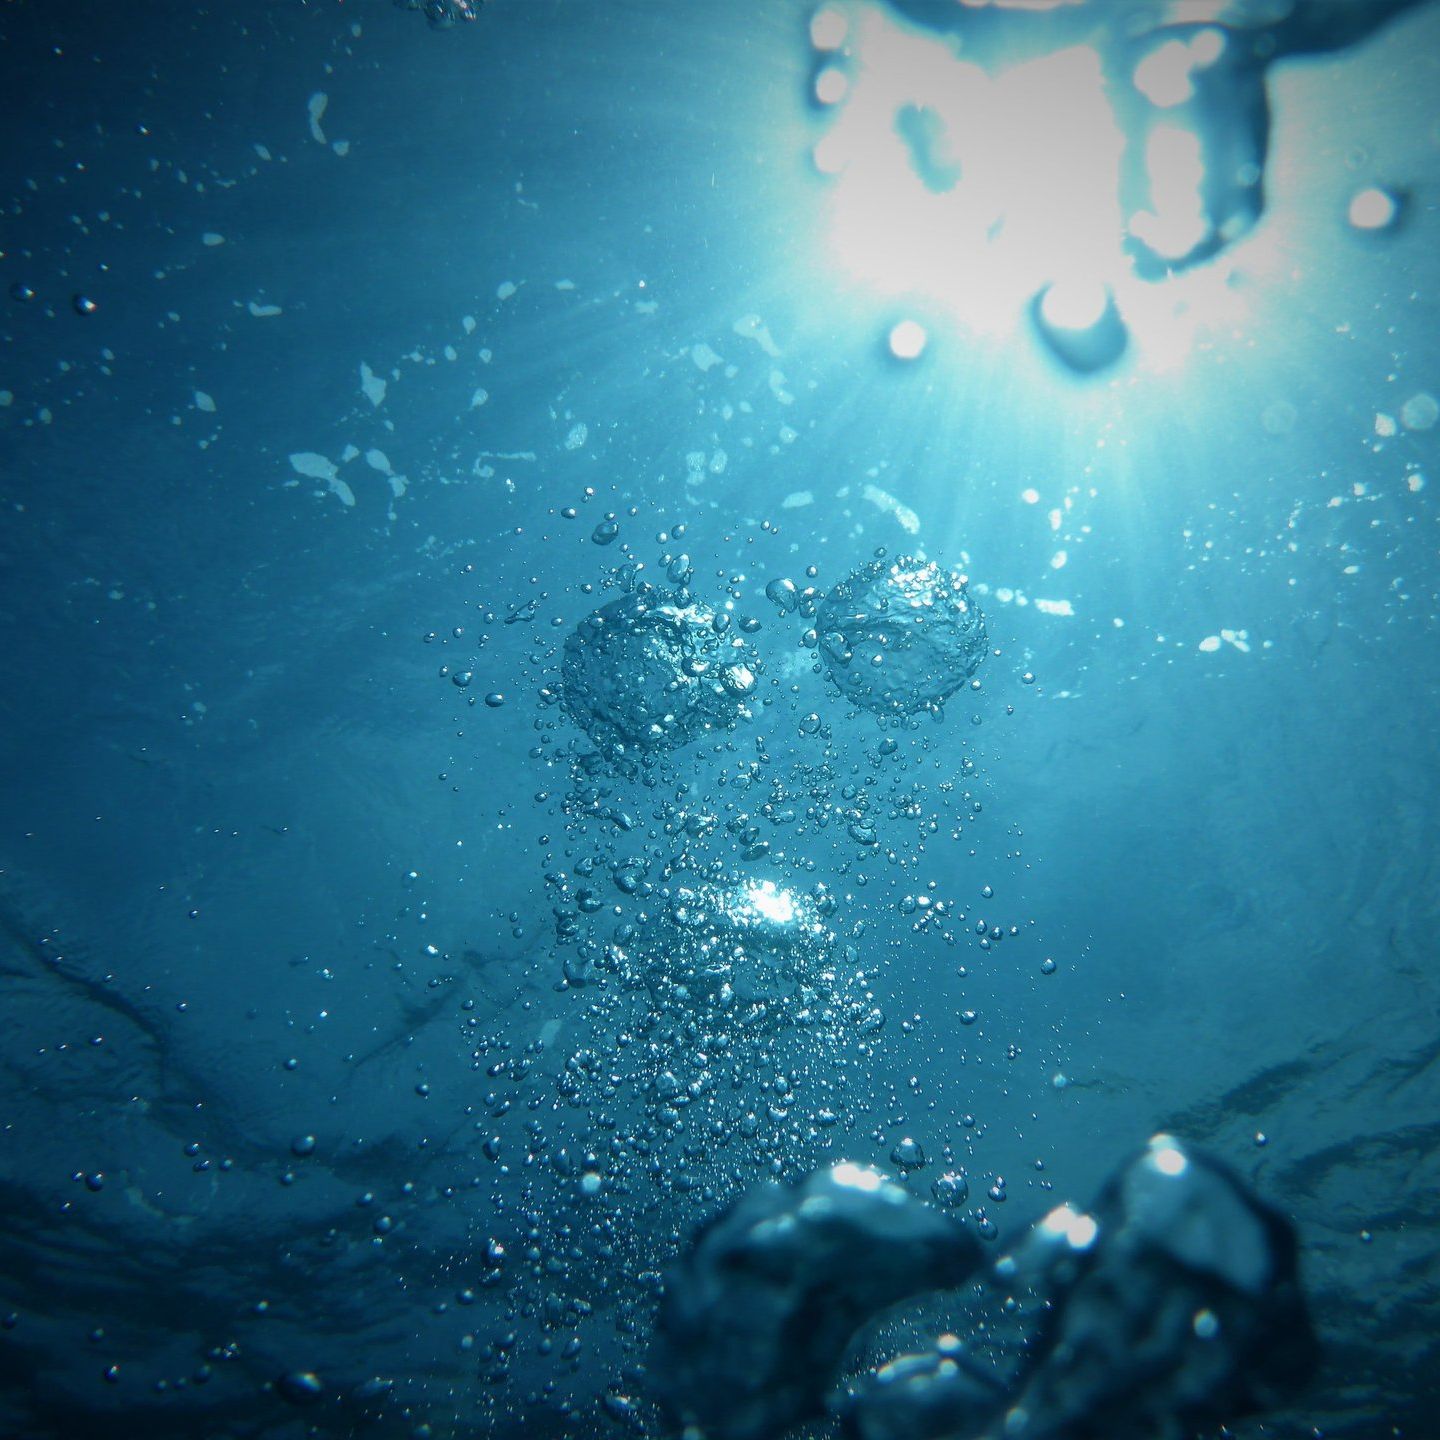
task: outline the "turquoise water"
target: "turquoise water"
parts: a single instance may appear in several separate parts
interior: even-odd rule
[[[1234,105],[1206,93],[1205,47],[1150,78],[1206,99],[1117,109],[1116,37],[1139,7],[987,13],[957,54],[924,7],[811,7],[625,0],[495,0],[449,30],[386,2],[122,8],[20,0],[0,13],[6,144],[0,148],[0,654],[0,981],[5,989],[0,1100],[0,1430],[17,1435],[665,1434],[645,1370],[659,1279],[697,1223],[765,1177],[793,1181],[836,1159],[877,1165],[950,1210],[998,1256],[1061,1199],[1084,1204],[1161,1127],[1207,1149],[1293,1222],[1325,1362],[1312,1390],[1240,1434],[1425,1437],[1435,1403],[1436,1042],[1437,320],[1440,11],[1422,5],[1345,48],[1275,62],[1262,182],[1220,186],[1221,244],[1183,188],[1185,155],[1250,154]],[[862,567],[936,568],[985,617],[985,653],[883,638],[826,599]],[[591,615],[639,596],[692,617],[584,669],[585,687],[631,686],[591,734],[592,696],[567,690],[566,648]],[[1221,125],[1229,150],[1163,140],[1147,179],[1127,145],[1173,118]],[[879,654],[886,687],[835,678]]]

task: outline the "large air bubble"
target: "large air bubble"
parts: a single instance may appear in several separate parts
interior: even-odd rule
[[[741,640],[723,633],[715,614],[696,602],[652,587],[642,587],[613,600],[581,621],[566,641],[562,673],[564,710],[605,754],[617,755],[676,748],[711,730],[727,730],[749,713],[746,702],[754,689],[759,666],[752,650]]]
[[[987,641],[984,618],[963,574],[930,561],[904,557],[874,560],[837,584],[817,607],[816,628],[825,665],[844,696],[858,706],[882,714],[905,714],[938,707],[974,673],[984,657]]]

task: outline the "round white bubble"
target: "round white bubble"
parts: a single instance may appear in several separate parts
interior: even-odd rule
[[[1401,422],[1406,429],[1415,432],[1428,431],[1435,427],[1440,418],[1440,402],[1429,392],[1419,392],[1404,402],[1400,412]]]
[[[928,341],[927,333],[922,325],[910,318],[896,324],[889,333],[888,342],[892,355],[901,360],[915,360],[923,353]]]
[[[1056,329],[1078,331],[1090,329],[1102,320],[1111,306],[1108,288],[1100,281],[1085,281],[1067,280],[1052,285],[1045,290],[1041,300],[1041,313],[1045,322]]]
[[[1358,230],[1373,231],[1383,230],[1395,223],[1399,212],[1399,203],[1391,193],[1379,187],[1368,187],[1358,192],[1351,200],[1347,212],[1349,223]]]
[[[809,32],[812,45],[817,51],[828,52],[838,50],[845,42],[848,32],[848,20],[842,12],[832,6],[826,5],[817,10],[811,18]]]
[[[843,100],[849,89],[849,78],[839,66],[830,65],[823,68],[816,77],[814,87],[814,95],[818,103],[825,105],[834,105]]]

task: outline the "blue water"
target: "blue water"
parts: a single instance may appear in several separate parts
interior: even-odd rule
[[[787,4],[497,0],[448,31],[384,0],[187,7],[17,1],[0,13],[0,656],[0,776],[0,1433],[18,1436],[578,1435],[665,1431],[646,1401],[648,1327],[660,1276],[696,1222],[752,1184],[842,1157],[886,1167],[902,1138],[926,1154],[907,1184],[967,1174],[966,1218],[998,1252],[1062,1197],[1086,1203],[1122,1158],[1162,1126],[1208,1148],[1294,1221],[1326,1361],[1311,1393],[1238,1433],[1372,1437],[1434,1434],[1437,1159],[1437,468],[1440,11],[1422,6],[1350,48],[1274,67],[1265,210],[1236,242],[1171,279],[1115,281],[1125,346],[1077,368],[1048,341],[1030,300],[1073,259],[1078,210],[1035,208],[1042,178],[1009,177],[1014,253],[959,237],[915,247],[911,211],[859,244],[843,224],[898,203],[889,191],[841,214],[846,177],[821,174],[814,147],[867,101],[818,105],[809,8]],[[744,716],[634,765],[601,761],[559,693],[564,642],[583,618],[642,581],[675,591],[685,555],[694,602],[745,621],[760,668]],[[765,599],[776,578],[825,593],[883,549],[965,572],[991,651],[937,714],[874,715],[828,684],[804,616]],[[829,937],[814,1015],[788,990],[751,1030],[673,985],[673,891],[718,879],[818,898]],[[1069,167],[1064,93],[1027,144]],[[1394,224],[1357,225],[1351,203],[1376,188],[1399,206]],[[931,190],[976,171],[910,155]],[[1035,15],[1028,56],[1076,43]],[[921,326],[923,353],[904,360],[888,337],[902,320]],[[601,966],[573,985],[564,966],[589,939]],[[936,132],[875,130],[884,157]],[[920,39],[889,8],[845,12]]]

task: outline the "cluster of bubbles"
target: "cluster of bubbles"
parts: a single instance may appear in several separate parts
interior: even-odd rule
[[[864,856],[880,849],[878,779],[894,761],[896,741],[885,737],[870,755],[871,778],[849,782],[836,771],[826,722],[817,712],[799,720],[799,735],[823,746],[822,759],[806,762],[800,749],[779,764],[758,734],[748,759],[732,731],[759,711],[758,679],[767,668],[752,643],[760,623],[696,598],[685,556],[667,556],[664,585],[641,584],[629,564],[611,577],[620,592],[577,623],[564,642],[558,682],[541,689],[542,708],[560,712],[589,742],[569,752],[570,783],[562,802],[573,863],[547,870],[564,986],[584,994],[596,1032],[624,1028],[636,1041],[613,1075],[644,1096],[648,1154],[671,1156],[660,1184],[733,1194],[734,1146],[771,1175],[793,1174],[824,1154],[864,1109],[857,1088],[886,1023],[856,943],[864,922],[847,922],[825,881],[797,878],[814,867],[813,846],[782,852],[769,838],[834,837]],[[867,663],[868,685],[836,683],[839,694],[886,718],[932,710],[974,671],[983,653],[985,627],[960,575],[932,562],[879,556],[828,591],[774,580],[765,591],[781,613],[815,622],[801,639],[817,672],[838,664],[838,645],[821,648],[815,627],[849,632],[856,647],[885,647],[885,668]],[[674,764],[675,751],[704,743],[738,793],[764,795],[754,806],[706,793],[705,764]],[[589,1108],[596,1092],[583,1065],[563,1080],[568,1104]],[[887,798],[895,815],[921,814],[917,799],[898,780]],[[966,917],[927,895],[927,907],[943,925]],[[767,863],[768,874],[746,874],[735,861]]]
[[[679,747],[707,733],[731,728],[743,716],[761,670],[759,659],[743,637],[730,634],[729,612],[707,610],[682,589],[674,593],[643,585],[606,604],[578,624],[565,645],[561,692],[564,708],[602,753],[616,757]],[[770,581],[765,594],[783,613],[798,612],[815,623],[803,641],[816,648],[839,693],[860,708],[885,716],[940,711],[945,700],[969,681],[985,658],[987,639],[985,621],[964,574],[927,559],[880,556],[842,579],[826,595],[783,578]]]
[[[822,924],[816,904],[811,898],[768,879],[677,887],[656,934],[657,943],[649,978],[658,999],[672,997],[700,1009],[746,1013],[758,1019],[771,1019],[783,1013],[802,1018],[830,974],[824,965],[834,938]]]
[[[799,648],[855,719],[870,715],[882,732],[847,757],[821,710],[795,716],[797,745],[781,760],[737,728],[760,715],[785,659],[757,652],[760,624],[733,610],[742,577],[732,576],[729,605],[698,599],[686,555],[663,557],[663,584],[641,584],[633,558],[613,571],[614,595],[576,624],[564,641],[557,678],[541,689],[537,728],[568,767],[561,851],[546,858],[562,990],[573,993],[576,1018],[565,1055],[547,1062],[542,1040],[518,1053],[503,1030],[473,1032],[476,1063],[491,1080],[483,1155],[503,1168],[510,1153],[503,1117],[542,1069],[554,1080],[548,1108],[531,1091],[511,1233],[490,1237],[488,1283],[502,1288],[513,1315],[536,1312],[562,1357],[578,1356],[578,1333],[596,1303],[612,1308],[611,1382],[599,1403],[614,1422],[650,1434],[655,1401],[692,1434],[719,1440],[769,1440],[808,1420],[831,1416],[853,1440],[1018,1434],[1055,1440],[1095,1424],[1122,1438],[1209,1416],[1206,1385],[1229,1417],[1276,1394],[1309,1357],[1288,1232],[1220,1170],[1170,1142],[1125,1170],[1088,1217],[1062,1207],[993,1271],[990,1297],[957,1329],[981,1342],[1006,1331],[1007,1352],[1033,1357],[1008,1368],[944,1335],[930,1349],[845,1377],[841,1361],[884,1309],[938,1287],[976,1295],[982,1248],[1000,1233],[985,1207],[1007,1199],[1002,1177],[971,1178],[947,1143],[935,1163],[916,1137],[881,1138],[900,1183],[842,1158],[865,1145],[879,1049],[892,1033],[862,950],[868,918],[815,874],[817,856],[861,886],[866,862],[912,864],[924,841],[886,848],[885,831],[908,817],[932,834],[940,814],[905,765],[898,738],[973,680],[987,650],[986,623],[963,574],[932,560],[878,553],[830,587],[772,579],[764,593],[782,617],[806,622]],[[965,914],[929,883],[898,903],[899,914],[955,943],[961,925],[984,951],[1019,929]],[[1162,1382],[1140,1375],[1123,1350],[1159,1314]],[[722,1211],[664,1278],[684,1226],[675,1205]],[[510,1375],[509,1345],[497,1345],[486,1373],[498,1384]],[[974,770],[965,756],[946,765],[948,795]],[[1274,1325],[1288,1326],[1295,1341],[1283,1355],[1266,1349]],[[981,807],[962,787],[956,796],[967,827]],[[509,1270],[510,1245],[534,1259],[527,1273]],[[602,547],[618,537],[612,520],[591,538]],[[928,1203],[914,1193],[920,1174],[931,1174]]]
[[[731,636],[728,612],[711,612],[682,593],[670,593],[645,584],[607,603],[582,621],[565,643],[561,694],[565,710],[604,754],[617,757],[682,746],[711,731],[729,729],[748,714],[746,703],[756,685],[760,663],[742,636]]]
[[[816,609],[816,630],[827,671],[845,697],[865,709],[884,714],[905,714],[920,710],[935,711],[974,674],[986,654],[987,636],[983,614],[968,590],[968,577],[932,562],[903,557],[892,561],[881,558],[861,568],[835,586]]]

